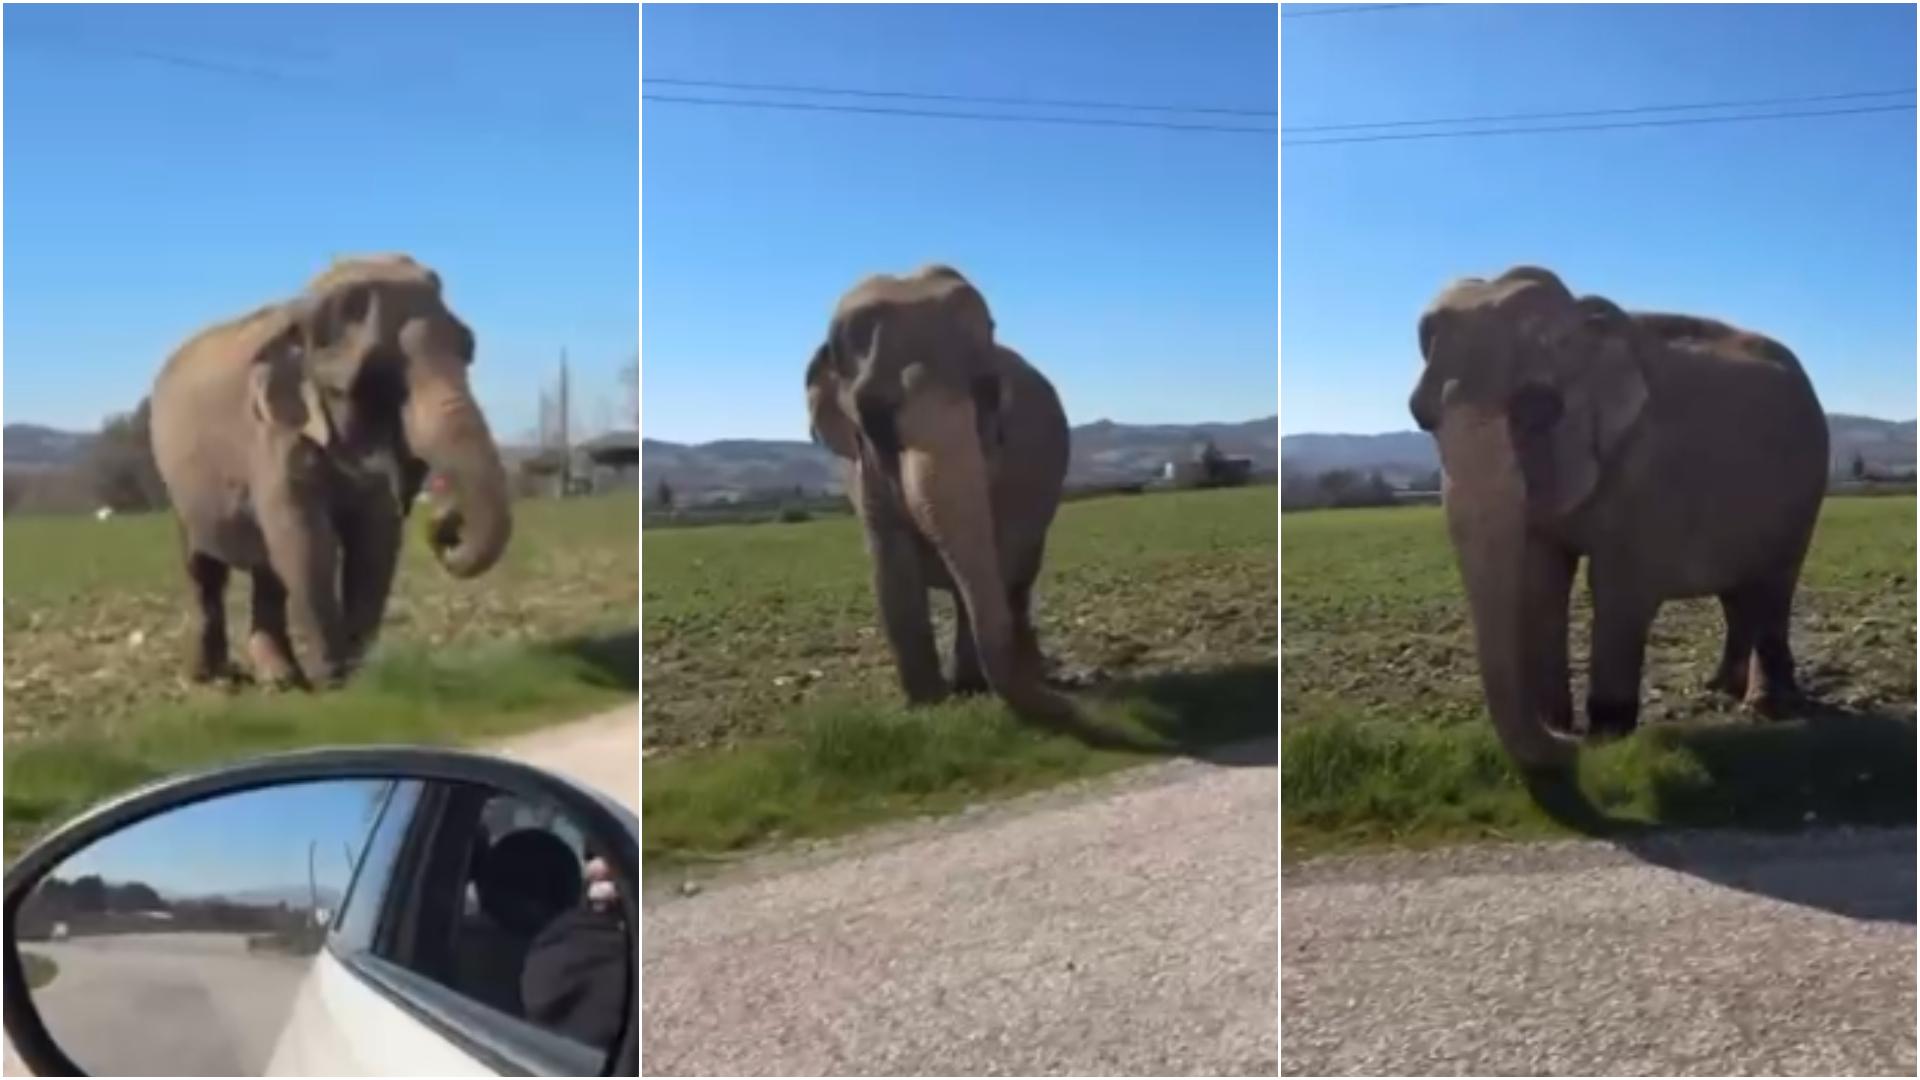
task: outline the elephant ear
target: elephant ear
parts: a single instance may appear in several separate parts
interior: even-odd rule
[[[1004,444],[1007,424],[1012,407],[1013,381],[1011,377],[1013,367],[1025,362],[1005,347],[994,346],[989,350],[993,360],[972,376],[970,386],[974,409],[976,428],[982,450],[992,456]]]
[[[1639,355],[1639,340],[1629,317],[1607,300],[1587,296],[1572,306],[1573,322],[1560,339],[1547,345],[1563,364],[1560,380],[1523,380],[1510,397],[1507,410],[1512,438],[1535,514],[1556,519],[1579,509],[1592,495],[1647,404],[1649,392]]]
[[[807,399],[813,437],[836,455],[846,460],[857,460],[859,456],[857,433],[853,423],[841,407],[840,381],[832,363],[831,350],[824,342],[817,349],[808,367],[806,377]]]
[[[279,336],[258,354],[249,372],[249,403],[255,421],[265,426],[298,433],[325,448],[332,442],[332,429],[322,397],[309,377],[298,329],[292,328]]]

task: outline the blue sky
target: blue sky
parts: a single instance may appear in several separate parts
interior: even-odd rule
[[[346,850],[357,853],[371,827],[376,798],[390,780],[333,780],[282,785],[219,797],[164,813],[101,839],[68,859],[53,874],[69,881],[94,873],[111,883],[144,882],[166,896],[193,896],[307,885],[310,842],[317,845],[312,859],[316,883],[343,893],[351,873]]]
[[[1915,415],[1915,113],[1906,111],[1809,119],[1517,136],[1282,147],[1283,432],[1405,430],[1413,427],[1405,402],[1421,363],[1413,337],[1419,312],[1448,280],[1530,262],[1554,268],[1576,291],[1604,294],[1623,304],[1720,317],[1778,337],[1800,356],[1828,410],[1907,420]],[[1284,140],[1310,137],[1295,126],[1784,97],[1912,88],[1915,84],[1914,7],[1837,5],[1491,6],[1408,9],[1282,20],[1282,99]],[[1912,94],[1802,108],[1914,102]]]
[[[643,427],[650,438],[695,442],[726,437],[806,439],[803,372],[839,294],[865,274],[944,260],[979,283],[994,310],[1001,338],[1054,379],[1073,423],[1230,421],[1273,415],[1276,395],[1275,135],[1015,124],[816,112],[767,111],[643,102]],[[1268,6],[665,6],[648,6],[642,16],[644,75],[663,78],[1274,111],[1276,86],[1275,9]],[[785,101],[1113,118],[1141,114],[779,94]],[[1159,114],[1159,120],[1273,127],[1273,117]],[[647,85],[647,93],[763,99],[776,95]]]
[[[105,415],[134,407],[169,352],[199,327],[293,293],[336,252],[405,250],[441,271],[451,305],[477,332],[474,387],[498,434],[513,440],[537,427],[537,396],[567,346],[574,371],[577,425],[618,419],[627,399],[618,375],[637,350],[637,11],[630,6],[32,6],[5,9],[4,282],[5,420],[93,430]]]

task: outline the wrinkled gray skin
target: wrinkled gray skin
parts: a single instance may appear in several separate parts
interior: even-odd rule
[[[1600,296],[1575,298],[1549,270],[1520,266],[1491,281],[1468,278],[1444,290],[1419,321],[1419,343],[1426,366],[1409,403],[1416,422],[1436,438],[1444,468],[1446,518],[1472,613],[1483,690],[1496,731],[1515,762],[1530,769],[1565,766],[1576,748],[1568,679],[1567,602],[1578,559],[1586,557],[1593,612],[1587,734],[1605,739],[1636,727],[1645,646],[1651,624],[1663,599],[1717,596],[1727,621],[1722,661],[1709,684],[1767,712],[1792,701],[1796,691],[1788,632],[1792,598],[1826,485],[1829,439],[1822,407],[1794,355],[1776,341],[1711,320],[1678,315],[1626,313]]]
[[[948,591],[957,601],[951,687],[961,693],[992,689],[1022,715],[1047,720],[1073,717],[1072,703],[1044,686],[1042,658],[1032,620],[1032,588],[1041,568],[1046,533],[1060,500],[1068,463],[1069,437],[1065,415],[1051,384],[1016,353],[995,343],[993,321],[981,294],[951,267],[930,266],[904,276],[870,276],[843,296],[807,371],[807,400],[815,437],[844,461],[849,492],[865,529],[880,616],[906,696],[913,703],[937,702],[950,688],[939,667],[929,614],[928,589]]]
[[[429,469],[446,477],[452,496],[431,529],[431,544],[444,569],[459,578],[481,575],[499,559],[512,532],[506,476],[484,419],[467,385],[474,335],[443,303],[438,275],[404,255],[339,260],[293,299],[207,329],[169,358],[151,391],[153,451],[177,518],[201,627],[190,670],[196,681],[231,674],[223,597],[230,570],[244,570],[252,576],[252,626],[247,648],[257,675],[278,685],[336,684],[359,659],[378,633],[403,536],[402,523]],[[289,634],[289,617],[306,651],[303,663]]]

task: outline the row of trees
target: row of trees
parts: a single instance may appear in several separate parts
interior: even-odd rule
[[[1338,469],[1316,474],[1283,468],[1281,490],[1283,510],[1390,506],[1401,502],[1400,491],[1377,470],[1364,473],[1358,470]],[[1436,470],[1409,485],[1405,491],[1436,492],[1440,489],[1440,472]]]
[[[117,512],[134,512],[164,509],[169,503],[152,455],[149,436],[150,406],[144,398],[132,412],[111,416],[90,443],[82,460],[73,467],[30,471],[9,469],[5,478],[5,508],[7,513],[79,513],[105,506]]]

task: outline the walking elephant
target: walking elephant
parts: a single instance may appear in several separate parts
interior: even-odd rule
[[[1635,729],[1646,639],[1659,605],[1668,598],[1718,596],[1727,623],[1723,655],[1710,684],[1768,712],[1796,696],[1788,623],[1795,589],[1827,483],[1829,437],[1821,404],[1793,353],[1770,338],[1702,317],[1626,312],[1597,295],[1575,298],[1553,272],[1518,266],[1490,281],[1468,278],[1447,288],[1420,318],[1417,335],[1425,366],[1409,403],[1415,421],[1436,439],[1444,467],[1446,520],[1469,602],[1486,706],[1508,754],[1523,767],[1555,767],[1569,762],[1576,746],[1568,674],[1568,603],[1577,561],[1585,556],[1593,611],[1587,734],[1604,739]]]
[[[247,570],[252,576],[252,625],[247,648],[258,676],[278,684],[337,683],[362,656],[378,631],[396,566],[404,520],[429,470],[445,478],[450,496],[432,524],[429,541],[442,567],[459,578],[478,576],[498,561],[512,533],[507,481],[496,447],[467,382],[474,335],[444,304],[438,274],[402,254],[338,260],[295,297],[203,331],[176,350],[159,373],[151,394],[151,445],[177,519],[201,628],[190,668],[197,681],[230,673],[223,597],[230,570]],[[288,614],[307,651],[303,665],[289,634]]]
[[[859,283],[841,299],[806,373],[807,398],[814,436],[844,462],[849,492],[865,531],[879,613],[909,702],[936,702],[948,693],[993,690],[1021,715],[1042,719],[1072,718],[1071,702],[1047,688],[1032,616],[1032,588],[1041,568],[1046,535],[1060,500],[1069,458],[1068,422],[1052,384],[1017,354],[996,342],[994,321],[980,292],[952,267],[929,266],[903,276],[875,275]],[[956,602],[951,680],[942,676],[929,618],[928,589],[948,591]]]

